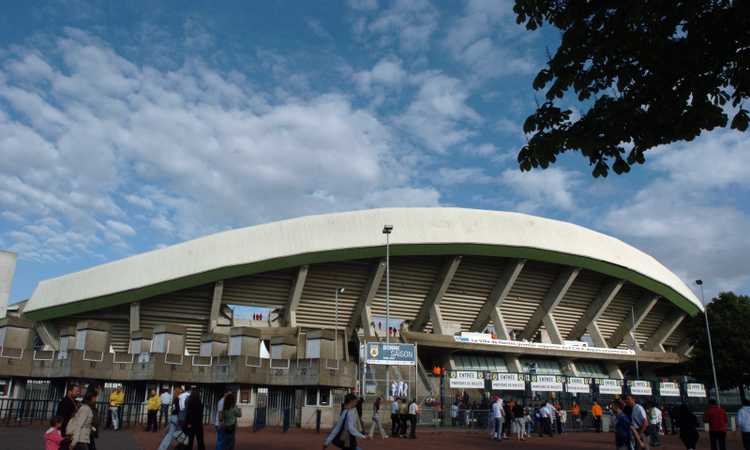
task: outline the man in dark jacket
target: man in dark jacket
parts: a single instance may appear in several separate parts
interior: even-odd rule
[[[68,423],[75,413],[77,411],[78,405],[75,399],[80,395],[80,388],[76,385],[69,385],[67,389],[66,396],[62,399],[58,405],[57,414],[62,418],[62,422],[60,430],[62,435],[65,436]]]
[[[186,431],[189,437],[188,448],[192,450],[194,439],[197,440],[197,450],[205,450],[203,431],[203,406],[198,389],[197,388],[193,388],[186,403]]]

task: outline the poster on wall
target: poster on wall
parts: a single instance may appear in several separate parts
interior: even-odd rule
[[[674,382],[660,382],[659,386],[659,390],[660,396],[665,397],[679,397],[680,395],[679,385]]]
[[[571,393],[580,393],[589,394],[591,390],[590,391],[590,386],[589,379],[585,378],[575,377],[571,377],[567,379],[565,384],[566,392]]]
[[[652,396],[652,389],[650,381],[640,380],[629,380],[630,393],[635,395]]]
[[[416,348],[414,344],[394,343],[387,344],[382,342],[368,342],[366,345],[367,356],[366,354],[366,363],[369,365],[403,365],[412,366],[416,365]]]
[[[555,375],[535,375],[531,377],[531,390],[535,392],[563,392],[563,377]]]
[[[699,383],[687,383],[687,396],[695,398],[706,398],[706,390],[704,385]]]
[[[600,394],[617,395],[622,395],[622,381],[615,379],[598,379],[597,382]]]
[[[524,391],[526,386],[523,374],[497,373],[492,373],[492,390],[507,390]]]
[[[484,389],[484,378],[482,372],[470,371],[451,371],[449,374],[449,388],[466,389]]]

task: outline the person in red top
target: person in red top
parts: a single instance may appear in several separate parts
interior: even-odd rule
[[[718,405],[715,399],[710,399],[708,407],[703,416],[703,422],[709,424],[709,438],[712,450],[726,450],[726,435],[728,423],[728,419],[725,410]]]

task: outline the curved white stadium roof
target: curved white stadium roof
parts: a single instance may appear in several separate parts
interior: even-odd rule
[[[689,312],[702,310],[701,303],[681,279],[651,256],[617,239],[574,224],[517,213],[455,208],[388,208],[303,217],[223,232],[97,266],[78,272],[40,282],[25,309],[25,314],[38,320],[132,301],[166,291],[234,276],[309,263],[379,256],[384,254],[383,224],[391,224],[395,227],[391,238],[392,254],[481,254],[542,260],[586,268],[625,279],[661,295]]]

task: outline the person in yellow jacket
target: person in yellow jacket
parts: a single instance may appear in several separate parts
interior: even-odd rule
[[[118,387],[110,394],[109,401],[110,410],[111,414],[112,426],[115,431],[119,430],[120,424],[120,409],[124,402],[124,392],[122,387]]]
[[[155,390],[151,390],[149,397],[147,401],[147,426],[146,431],[157,432],[157,414],[160,409],[161,404],[161,400],[159,396]]]

